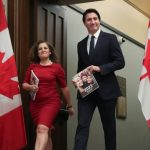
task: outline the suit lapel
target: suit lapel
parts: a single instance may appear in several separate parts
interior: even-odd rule
[[[86,58],[90,57],[88,55],[87,48],[87,44],[88,36],[87,36],[84,41],[83,44],[83,54],[85,55],[85,59]]]
[[[102,45],[102,43],[103,37],[102,39],[103,35],[103,31],[101,31],[98,37],[97,42],[95,46],[94,53],[93,54],[92,61],[93,61],[97,54],[98,53],[99,53],[101,45]]]
[[[95,52],[101,47],[102,41],[103,37],[102,39],[103,35],[103,31],[101,31],[98,38],[95,48]]]
[[[86,37],[82,43],[82,46],[83,50],[82,48],[83,55],[86,59],[86,61],[91,62],[93,65],[93,62],[97,59],[95,59],[101,48],[103,40],[103,33],[104,35],[103,31],[101,31],[97,40],[97,42],[95,46],[94,53],[92,58],[89,58],[89,55],[87,51],[87,44],[88,36]]]

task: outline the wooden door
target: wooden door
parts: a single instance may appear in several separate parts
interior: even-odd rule
[[[37,24],[37,36],[36,34],[37,40],[46,40],[48,41],[55,47],[56,53],[61,63],[65,70],[66,71],[66,47],[66,24],[65,9],[60,6],[56,5],[46,4],[42,2],[39,2],[37,5],[37,19],[34,19],[37,21],[33,24]],[[66,120],[63,121],[58,119],[58,120],[55,125],[55,129],[52,133],[53,146],[53,150],[66,150],[67,148],[67,124]]]
[[[48,41],[55,47],[57,55],[61,63],[66,70],[66,32],[67,34],[66,29],[67,28],[66,24],[65,9],[60,6],[56,5],[47,4],[39,3],[37,15],[37,40],[42,39],[42,40],[46,40]]]

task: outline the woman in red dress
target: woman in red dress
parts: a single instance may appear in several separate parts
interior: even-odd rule
[[[32,47],[31,52],[31,63],[26,72],[25,78],[23,83],[22,85],[24,90],[25,90],[36,93],[35,100],[31,99],[30,102],[30,112],[33,120],[36,126],[36,135],[35,150],[52,150],[52,146],[50,132],[53,123],[61,107],[61,101],[60,96],[58,90],[58,85],[59,85],[67,105],[68,110],[70,115],[74,115],[74,108],[73,110],[69,89],[66,83],[65,74],[63,69],[59,63],[57,63],[57,59],[54,50],[53,46],[51,46],[48,42],[44,41],[39,41]],[[39,80],[38,86],[37,84],[31,84],[31,71],[33,71],[36,76]]]

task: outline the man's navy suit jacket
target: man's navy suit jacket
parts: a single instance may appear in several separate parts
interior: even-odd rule
[[[114,71],[118,70],[124,67],[125,65],[125,63],[123,55],[119,44],[115,35],[111,34],[101,31],[98,38],[95,48],[94,53],[92,58],[90,59],[87,52],[87,44],[88,36],[78,43],[78,68],[77,72],[79,72],[91,65],[99,66],[101,71],[99,72],[94,73],[94,75],[99,85],[99,89],[96,90],[101,98],[106,99],[111,99],[119,97],[121,94],[121,93],[117,79],[115,75]],[[94,98],[94,92],[90,94],[85,98]],[[79,91],[77,97],[79,100],[81,97],[79,93]]]

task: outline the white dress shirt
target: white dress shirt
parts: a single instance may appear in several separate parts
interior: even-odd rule
[[[87,44],[87,51],[89,55],[90,43],[91,39],[91,35],[92,36],[96,37],[94,39],[94,48],[96,44],[101,30],[100,29],[93,35],[89,34]]]

